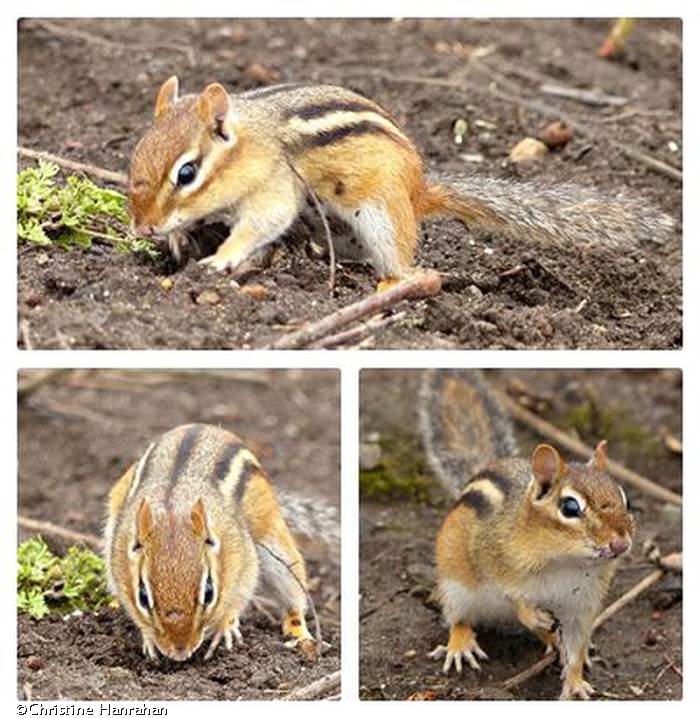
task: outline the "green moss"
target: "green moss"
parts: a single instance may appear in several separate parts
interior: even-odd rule
[[[96,611],[109,603],[111,599],[107,589],[104,562],[102,558],[90,550],[71,546],[64,557],[53,555],[41,536],[36,536],[19,545],[17,555],[17,601],[18,609],[36,618],[41,618],[51,612],[66,614],[78,609],[82,611]]]
[[[629,410],[625,407],[613,404],[601,405],[593,401],[586,401],[571,408],[561,419],[562,428],[572,429],[585,441],[592,443],[602,439],[607,439],[610,445],[618,449],[632,448],[638,453],[650,456],[661,454],[663,450],[663,443],[660,437],[645,427],[635,422]]]
[[[398,435],[380,441],[381,453],[380,463],[374,468],[360,471],[360,492],[362,497],[378,500],[388,500],[403,499],[423,503],[435,496],[434,482],[424,462],[424,453],[419,441],[416,437],[405,435]]]
[[[155,259],[159,253],[150,241],[130,235],[128,228],[129,219],[126,206],[126,197],[118,192],[100,187],[87,179],[75,176],[68,176],[64,185],[57,183],[55,179],[60,170],[56,164],[39,160],[37,165],[25,169],[17,174],[17,216],[18,242],[47,246],[56,246],[66,249],[74,247],[89,248],[95,239],[112,244],[118,251],[139,253]]]

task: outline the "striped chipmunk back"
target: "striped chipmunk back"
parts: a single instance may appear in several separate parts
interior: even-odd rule
[[[235,434],[215,426],[200,424],[191,424],[178,427],[166,433],[147,448],[138,463],[129,493],[129,498],[137,498],[142,494],[147,494],[150,500],[161,504],[165,508],[179,504],[181,500],[190,499],[197,500],[201,494],[218,490],[224,499],[233,497],[239,503],[253,471],[261,471],[259,461]]]
[[[237,95],[236,99],[256,105],[267,114],[273,114],[280,122],[280,138],[292,156],[298,156],[314,149],[341,142],[348,137],[366,135],[385,137],[407,147],[412,145],[391,115],[375,102],[345,88],[327,85],[287,84],[274,86]]]

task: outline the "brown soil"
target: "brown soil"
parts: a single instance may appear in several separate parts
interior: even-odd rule
[[[157,373],[79,371],[44,386],[19,406],[19,514],[53,522],[69,529],[97,535],[101,532],[106,496],[113,482],[143,450],[150,438],[178,424],[195,421],[216,423],[237,432],[257,452],[275,485],[309,496],[318,496],[339,507],[339,383],[337,371],[240,371],[231,378],[208,376],[166,377]],[[84,615],[66,620],[57,615],[37,620],[20,615],[18,629],[18,693],[21,698],[85,700],[204,699],[266,699],[281,696],[340,668],[340,573],[336,550],[320,543],[305,546],[314,601],[319,613],[324,638],[331,646],[315,665],[284,645],[278,623],[251,609],[242,621],[244,645],[228,652],[221,647],[210,661],[203,663],[201,650],[191,661],[180,664],[163,659],[156,666],[142,658],[138,631],[120,609],[104,609],[97,615]],[[66,549],[66,543],[44,536],[56,552]],[[20,541],[30,536],[20,529]]]
[[[441,674],[441,666],[426,655],[437,645],[446,643],[447,631],[429,595],[434,579],[433,557],[434,539],[448,506],[435,486],[428,506],[394,499],[388,502],[361,500],[360,559],[361,580],[360,687],[362,699],[401,700],[421,695],[431,699],[556,699],[560,690],[559,668],[552,667],[513,690],[504,690],[502,682],[533,664],[543,655],[539,641],[524,633],[479,629],[479,642],[490,658],[479,674],[466,668],[463,676]],[[489,371],[489,380],[504,388],[517,377],[534,395],[554,400],[543,415],[560,426],[573,407],[582,405],[591,389],[602,412],[610,409],[619,417],[609,455],[676,492],[681,491],[681,459],[664,445],[665,435],[681,436],[681,389],[678,371],[578,371]],[[663,700],[682,698],[682,628],[681,581],[670,575],[604,624],[594,637],[596,659],[589,676],[597,698]],[[365,370],[361,380],[362,436],[378,433],[382,438],[398,437],[408,442],[406,426],[416,426],[414,399],[418,372]],[[621,566],[608,597],[610,602],[652,570],[642,557],[641,547],[648,538],[656,541],[664,554],[681,548],[681,512],[628,487],[628,495],[636,513],[638,532],[632,553]],[[518,438],[524,456],[543,438],[518,428]],[[590,446],[600,437],[594,432],[580,435]]]
[[[257,86],[255,64],[287,81],[339,82],[376,99],[395,114],[420,147],[431,169],[538,180],[554,186],[563,181],[594,186],[611,193],[625,188],[679,219],[682,193],[677,183],[625,157],[609,140],[623,142],[673,165],[681,160],[668,144],[681,141],[680,23],[673,21],[639,21],[622,61],[608,62],[594,56],[610,22],[590,20],[327,20],[321,21],[239,20],[84,20],[60,22],[63,28],[78,29],[116,44],[91,43],[24,22],[19,31],[19,143],[124,172],[132,149],[149,120],[156,88],[169,74],[178,73],[187,92],[218,79],[236,92]],[[681,233],[665,245],[642,245],[622,256],[534,246],[494,236],[475,239],[457,222],[426,223],[417,260],[446,274],[443,292],[437,298],[412,303],[405,317],[375,339],[375,348],[678,348],[681,344]],[[160,282],[170,269],[165,262],[153,266],[100,245],[88,252],[22,248],[19,254],[19,345],[26,348],[238,348],[263,344],[306,321],[317,319],[373,291],[373,274],[363,265],[346,264],[339,273],[335,297],[328,296],[328,263],[304,250],[308,243],[288,241],[271,266],[247,281],[264,284],[269,293],[261,300],[239,293],[226,276],[212,276],[192,262],[173,275],[174,286],[166,291]],[[496,46],[488,62],[519,67],[521,75],[507,69],[507,78],[524,97],[541,100],[538,77],[567,86],[597,88],[632,99],[629,107],[593,109],[571,101],[546,99],[604,137],[596,142],[578,136],[564,149],[526,168],[506,166],[508,151],[525,136],[539,134],[547,120],[488,94],[489,79],[474,69],[468,77],[481,91],[406,83],[371,75],[375,69],[398,75],[457,77],[465,68],[464,49]],[[451,127],[461,117],[471,128],[464,146],[455,145]],[[218,293],[218,304],[195,302],[205,289]],[[463,153],[484,155],[478,166],[459,158]],[[195,65],[177,48],[192,49]],[[313,235],[322,246],[324,233],[315,226]]]

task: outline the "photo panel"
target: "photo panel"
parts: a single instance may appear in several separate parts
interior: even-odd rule
[[[68,370],[24,370],[19,373],[18,620],[17,696],[23,700],[252,700],[326,698],[340,694],[340,384],[337,370]],[[319,693],[307,687],[330,674]]]
[[[360,415],[360,683],[362,700],[541,700],[562,698],[625,700],[679,700],[682,696],[681,372],[677,370],[480,369],[371,370],[361,372]]]

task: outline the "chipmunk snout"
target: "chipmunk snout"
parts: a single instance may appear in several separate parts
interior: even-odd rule
[[[139,235],[149,237],[155,234],[155,228],[151,225],[140,225],[135,227],[135,232]]]
[[[630,541],[625,538],[617,536],[610,541],[609,545],[609,549],[611,553],[615,558],[622,555],[628,551],[630,547]]]

